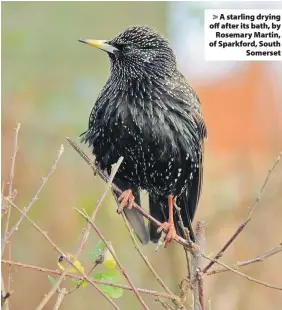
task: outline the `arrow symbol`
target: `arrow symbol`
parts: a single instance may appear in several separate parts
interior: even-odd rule
[[[213,14],[213,19],[217,19],[218,17],[218,16]]]

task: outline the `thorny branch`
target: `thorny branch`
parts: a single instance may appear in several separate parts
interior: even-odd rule
[[[11,236],[18,228],[22,220],[26,218],[44,237],[53,247],[59,253],[63,256],[68,263],[68,265],[63,272],[20,263],[13,262],[9,256],[9,260],[2,260],[2,264],[6,264],[31,269],[52,274],[56,274],[60,276],[56,283],[45,297],[37,308],[37,310],[42,309],[49,299],[57,290],[58,294],[56,304],[54,309],[58,309],[69,291],[64,288],[59,287],[61,282],[67,277],[75,278],[90,283],[115,309],[119,309],[115,302],[106,295],[96,284],[104,284],[132,291],[145,309],[149,309],[140,295],[140,293],[149,294],[158,297],[159,302],[167,309],[173,309],[170,305],[162,301],[159,297],[163,298],[167,298],[172,300],[178,308],[185,309],[181,303],[182,299],[172,293],[170,289],[164,284],[138,246],[128,222],[123,213],[122,215],[135,247],[138,252],[156,278],[166,291],[166,293],[158,292],[145,289],[136,288],[120,263],[113,250],[109,245],[94,222],[97,213],[109,189],[112,188],[117,194],[121,194],[121,190],[112,182],[122,160],[122,157],[113,169],[110,176],[105,172],[96,167],[88,157],[71,138],[66,138],[70,144],[88,164],[107,184],[107,186],[102,196],[98,202],[90,217],[76,209],[88,222],[88,224],[84,231],[79,248],[71,260],[50,238],[37,224],[27,216],[27,213],[37,199],[39,194],[53,172],[63,152],[63,147],[62,145],[55,162],[47,176],[43,178],[40,186],[35,195],[27,206],[21,210],[13,203],[13,183],[15,160],[18,148],[17,143],[17,138],[20,124],[17,125],[16,131],[10,176],[9,189],[9,197],[2,197],[9,206],[4,238],[2,240],[2,250],[5,245]],[[196,265],[194,276],[192,284],[196,285],[198,291],[195,295],[196,302],[193,308],[204,310],[204,302],[203,279],[204,276],[226,271],[231,271],[251,281],[273,289],[282,290],[281,288],[253,278],[238,271],[237,268],[262,261],[267,258],[280,252],[282,244],[272,250],[252,259],[240,262],[231,267],[218,260],[243,230],[251,219],[254,211],[260,200],[271,175],[281,158],[282,152],[281,152],[268,173],[266,178],[254,203],[250,209],[247,217],[245,221],[236,231],[233,235],[217,254],[214,258],[210,258],[202,253],[195,244],[191,242],[188,235],[186,240],[177,235],[174,240],[179,243],[195,257],[208,259],[211,262],[202,270],[201,264]],[[130,286],[111,283],[91,279],[87,274],[77,268],[73,262],[79,255],[83,249],[88,237],[91,226],[104,242],[115,259]],[[8,233],[8,230],[11,207],[13,207],[21,213],[21,217]],[[157,226],[162,224],[154,218],[134,202],[134,207],[146,218],[153,224]],[[79,272],[79,276],[68,273],[70,266],[74,268]],[[222,267],[209,271],[209,270],[215,263]],[[187,232],[184,227],[185,236]]]
[[[58,152],[56,160],[51,169],[46,177],[43,177],[40,185],[35,195],[31,200],[27,206],[23,208],[23,213],[19,219],[16,223],[11,229],[9,233],[7,233],[4,237],[4,241],[2,238],[2,247],[4,246],[13,233],[19,229],[19,226],[24,218],[24,215],[26,215],[36,200],[38,200],[38,196],[50,177],[56,169],[56,167],[61,156],[64,150],[64,148],[62,144]]]
[[[21,123],[18,123],[16,128],[15,129],[14,143],[13,150],[13,154],[11,160],[10,178],[9,183],[8,195],[12,200],[13,192],[13,182],[15,167],[16,156],[19,148],[18,145],[18,135],[20,128]],[[8,233],[9,226],[11,214],[11,206],[8,205],[8,210],[6,218],[5,230],[3,235],[5,239]],[[3,244],[2,242],[2,252],[1,250],[2,255],[3,255],[6,243],[6,240]]]
[[[119,310],[120,309],[113,300],[108,297],[94,282],[91,278],[90,278],[73,263],[73,260],[69,259],[67,255],[62,251],[42,229],[19,208],[10,200],[6,197],[3,198],[8,201],[11,205],[12,206],[26,218],[32,225],[52,246],[59,254],[63,256],[66,261],[82,275],[82,279],[83,279],[90,283],[109,303],[111,303],[114,308]],[[61,273],[61,277],[64,273],[65,276],[65,271],[69,269],[67,267],[63,273]]]
[[[282,291],[282,287],[279,287],[260,280],[256,279],[245,274],[231,267],[219,260],[214,258],[211,258],[203,254],[202,256],[207,259],[222,266],[236,274],[241,276],[249,280],[249,281],[257,283],[266,287]]]
[[[228,241],[216,255],[214,258],[214,259],[218,259],[218,258],[222,257],[223,254],[226,250],[232,243],[237,237],[245,227],[250,220],[247,220],[247,221],[240,225],[238,229],[236,231]],[[213,261],[212,261],[205,267],[204,267],[202,271],[204,275],[211,267],[212,267],[215,262]]]
[[[13,182],[15,167],[16,156],[19,148],[18,145],[18,135],[20,128],[21,124],[19,123],[18,123],[16,128],[15,129],[14,145],[13,154],[11,160],[11,167],[10,174],[9,187],[8,196],[10,197],[12,196],[13,186]]]
[[[197,279],[196,283],[192,286],[192,289],[194,297],[194,305],[193,310],[203,310],[205,309],[204,302],[204,290],[203,286],[202,269],[202,253],[204,252],[205,236],[205,226],[204,222],[200,221],[198,221],[196,227],[195,241],[198,246],[199,246],[200,250],[198,253],[193,256],[191,260],[192,264],[191,265],[192,269],[193,277]]]
[[[149,309],[140,295],[133,283],[128,274],[123,267],[117,256],[98,228],[93,222],[91,218],[86,214],[75,208],[76,211],[84,218],[85,218],[92,227],[93,228],[104,243],[108,249],[110,253],[111,253],[120,269],[120,270],[128,282],[135,294],[137,298],[140,302],[144,309],[149,310]]]
[[[207,258],[211,261],[207,266],[203,268],[202,273],[203,277],[207,272],[213,265],[215,263],[222,264],[218,260],[243,230],[251,219],[252,214],[259,202],[262,196],[269,179],[275,168],[281,159],[282,155],[282,151],[275,161],[273,165],[269,171],[259,193],[259,194],[250,210],[247,218],[243,224],[241,224],[237,230],[222,248],[215,256],[214,258],[209,258],[203,254],[201,255],[206,258]],[[92,162],[88,157],[81,149],[72,139],[68,137],[67,139],[70,144],[86,162],[106,183],[109,178],[105,172],[94,166]],[[194,245],[191,250],[191,244],[181,237],[177,235],[174,240],[190,251],[192,255],[197,255],[198,250]],[[134,202],[133,207],[135,208],[146,218],[153,224],[159,227],[161,223],[155,219],[142,208]],[[112,186],[113,190],[120,194],[123,192],[113,183]],[[247,278],[252,278],[237,271],[237,274]],[[192,285],[194,285],[198,278],[194,277],[191,282]],[[230,266],[228,266],[224,264],[226,268]],[[278,288],[274,286],[273,288]]]
[[[169,310],[174,310],[174,308],[170,306],[170,305],[159,298],[158,298],[156,299],[155,300],[155,301],[160,303],[164,309]]]
[[[280,161],[282,156],[282,152],[280,152],[280,153],[274,162],[271,168],[270,168],[261,188],[257,197],[249,212],[246,220],[239,227],[233,235],[222,248],[215,256],[213,261],[212,259],[209,264],[203,269],[203,271],[204,275],[223,254],[225,251],[233,242],[244,229],[250,221],[252,219],[252,215],[257,206],[260,201],[265,189],[271,175]]]
[[[66,288],[63,288],[59,290],[59,292],[56,303],[53,309],[54,310],[58,310],[62,303],[64,298],[65,298],[68,292]]]
[[[5,309],[8,310],[9,310],[9,303],[8,303],[10,295],[10,292],[6,292],[5,283],[4,285],[3,275],[1,275],[1,307],[5,306]]]
[[[11,266],[30,269],[41,272],[54,275],[61,275],[62,271],[55,270],[37,266],[15,262],[7,260],[2,259],[2,264],[5,264]],[[165,298],[173,300],[178,298],[179,297],[173,294],[171,296],[170,294],[141,288],[136,288],[138,292],[154,296],[158,296],[162,298]],[[99,280],[92,279],[93,282],[97,284],[101,284],[119,288],[130,291],[132,291],[132,288],[128,286],[120,284],[108,282],[107,281]],[[66,277],[75,279],[84,281],[84,278],[78,275],[68,273],[67,272]]]
[[[130,235],[131,239],[133,242],[135,248],[145,263],[156,279],[164,289],[169,295],[174,295],[173,293],[157,273],[147,258],[143,253],[137,242],[133,233],[133,231],[124,213],[125,212],[121,212],[126,227]],[[172,300],[174,304],[178,307],[182,307],[183,310],[184,308],[178,296],[175,296],[175,299]]]
[[[271,250],[260,255],[254,258],[248,260],[236,262],[238,263],[231,267],[237,270],[240,267],[246,266],[252,264],[262,262],[267,258],[276,254],[282,251],[282,243],[280,243],[280,245]],[[217,268],[207,272],[206,274],[208,275],[212,275],[224,272],[229,271],[231,270],[225,267],[220,267],[218,268]]]
[[[42,309],[51,297],[52,297],[59,287],[61,283],[64,279],[71,265],[68,265],[65,269],[64,271],[56,282],[40,303],[36,310],[38,310]],[[91,215],[91,220],[94,219],[100,206],[108,191],[111,187],[111,184],[118,169],[123,159],[124,158],[120,158],[118,162],[115,166],[108,181],[107,186],[105,190],[93,211]],[[74,256],[73,257],[73,261],[75,261],[81,253],[88,238],[90,229],[91,229],[91,225],[88,224],[83,233],[81,240],[81,242]]]
[[[191,288],[190,282],[191,278],[191,270],[189,254],[187,247],[183,247],[185,254],[187,270],[187,279],[186,277],[182,279],[181,279],[179,287],[180,287],[180,294],[179,294],[181,302],[184,304],[187,299],[188,292],[189,288]],[[179,225],[181,229],[184,236],[185,236],[188,243],[191,247],[193,255],[191,256],[193,257],[199,253],[199,248],[197,251],[194,249],[196,244],[193,243],[190,238],[190,234],[189,230],[185,227],[184,226],[183,220],[181,215],[181,211],[179,207],[174,202],[174,206],[176,210],[178,217],[179,221]]]
[[[106,195],[111,187],[113,180],[123,160],[123,157],[120,157],[118,161],[113,167],[111,174],[107,182],[107,185],[103,193],[97,203],[94,209],[93,208],[93,212],[91,215],[91,219],[94,221],[96,217],[98,211]],[[80,253],[84,247],[85,244],[89,235],[89,233],[91,229],[91,226],[88,222],[87,225],[83,233],[83,238],[82,236],[81,242],[79,248]]]

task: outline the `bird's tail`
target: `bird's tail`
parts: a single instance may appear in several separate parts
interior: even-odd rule
[[[144,221],[143,215],[138,211],[134,208],[131,209],[125,208],[123,210],[136,235],[142,244],[147,244],[149,241],[149,232],[147,226]],[[132,192],[135,198],[135,201],[140,207],[141,205],[140,193],[139,190],[132,190]]]
[[[168,211],[168,203],[167,198],[161,197],[154,197],[156,196],[149,195],[149,207],[150,215],[161,222],[163,222],[167,221]],[[157,232],[158,227],[149,222],[149,228],[150,240],[155,243],[157,243],[161,235],[161,234]]]
[[[149,232],[146,224],[145,224],[143,216],[138,212],[135,208],[129,209],[125,207],[123,210],[126,216],[136,235],[142,244],[147,244],[149,241]],[[133,194],[135,198],[135,202],[139,205],[141,205],[140,192],[137,188],[133,188],[128,184],[119,180],[114,180],[115,184],[123,191],[127,189],[131,189]],[[113,195],[114,195],[116,200],[118,199],[118,195],[113,191]]]

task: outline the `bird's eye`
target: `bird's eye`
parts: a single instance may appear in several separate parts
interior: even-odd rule
[[[132,50],[132,47],[129,45],[124,45],[123,50],[124,52],[128,52]]]

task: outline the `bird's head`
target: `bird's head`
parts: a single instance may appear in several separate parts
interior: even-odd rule
[[[117,74],[127,79],[130,78],[154,77],[162,77],[170,76],[176,69],[176,61],[175,56],[170,46],[168,41],[155,31],[145,26],[133,26],[118,34],[114,39],[107,41],[101,40],[83,39],[79,41],[98,48],[108,53],[111,63],[111,70],[112,74]]]

